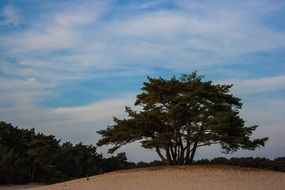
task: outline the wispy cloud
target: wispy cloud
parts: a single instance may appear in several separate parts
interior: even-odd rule
[[[19,23],[20,19],[19,14],[16,8],[10,5],[6,5],[8,6],[4,6],[0,13],[0,15],[3,17],[2,22],[0,19],[0,26],[3,25],[15,25]]]
[[[95,24],[100,18],[106,9],[106,3],[95,2],[87,6],[78,5],[76,4],[69,7],[56,13],[53,12],[42,18],[39,23],[31,23],[30,27],[23,31],[19,31],[3,36],[0,40],[3,46],[10,49],[8,51],[20,53],[26,53],[35,51],[48,50],[57,50],[67,48],[71,48],[77,45],[81,42],[81,34],[80,28],[89,24]]]
[[[284,33],[274,31],[256,21],[256,18],[260,15],[256,15],[250,10],[245,10],[242,15],[239,10],[226,9],[213,11],[215,7],[206,7],[204,11],[208,11],[210,15],[206,15],[201,14],[193,15],[189,9],[189,12],[181,11],[162,11],[144,14],[133,17],[128,20],[120,21],[116,23],[112,23],[110,27],[115,25],[117,29],[114,35],[131,36],[138,37],[142,39],[150,39],[155,38],[155,43],[159,39],[164,39],[164,41],[179,41],[183,48],[188,48],[188,50],[198,50],[216,53],[220,56],[225,56],[238,55],[251,52],[271,49],[285,46],[285,37]]]
[[[127,97],[112,99],[110,99],[97,102],[87,105],[83,106],[73,107],[67,108],[69,107],[60,107],[52,110],[53,113],[66,115],[78,121],[86,121],[84,122],[91,121],[96,122],[96,121],[104,119],[108,120],[114,116],[119,115],[121,115],[124,111],[124,106],[130,106],[134,104],[135,96],[133,95],[124,95]]]
[[[238,80],[226,81],[225,83],[229,84],[233,84],[233,92],[236,94],[245,96],[246,95],[257,93],[267,92],[281,90],[285,90],[285,76],[275,76],[271,77],[266,77],[254,79],[246,79]]]
[[[74,141],[78,142],[82,141],[90,143],[96,143],[97,139],[98,138],[96,131],[104,128],[108,125],[112,124],[112,118],[115,116],[120,117],[124,117],[124,106],[132,106],[134,101],[134,95],[127,94],[118,98],[99,101],[88,104],[83,106],[71,107],[49,108],[41,107],[31,102],[28,104],[23,105],[19,104],[0,110],[1,120],[8,121],[25,128],[34,128],[37,130],[50,134],[56,134],[59,138],[63,138],[63,140],[68,140],[68,138],[73,136]],[[75,134],[82,133],[89,137],[78,136]],[[90,138],[88,134],[91,134]],[[97,138],[94,138],[95,135]]]

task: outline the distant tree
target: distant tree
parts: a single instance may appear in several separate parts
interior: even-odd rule
[[[270,169],[274,169],[273,170],[285,172],[285,157],[281,157],[277,158],[273,160],[271,165],[274,165],[270,167]]]
[[[136,166],[136,167],[140,168],[141,167],[148,167],[149,165],[149,163],[141,161],[137,163]]]
[[[15,175],[15,168],[14,164],[16,163],[16,160],[18,160],[18,156],[13,149],[9,149],[5,147],[0,144],[0,179],[0,183],[4,183],[8,181],[13,181],[13,175]]]
[[[122,152],[120,153],[119,153],[115,156],[110,157],[103,160],[103,170],[104,172],[108,172],[116,170],[125,169],[131,167],[132,167],[132,163],[127,162],[127,160],[126,153]]]
[[[241,149],[246,149],[253,150],[260,146],[264,146],[265,141],[269,138],[263,138],[251,140],[250,137],[252,133],[258,125],[246,127],[245,122],[239,115],[239,111],[242,106],[241,100],[229,93],[232,85],[226,85],[214,84],[210,81],[202,81],[203,77],[198,75],[196,71],[189,75],[183,75],[179,78],[173,77],[170,79],[148,77],[148,81],[143,84],[142,93],[137,96],[135,106],[139,106],[142,111],[135,111],[129,107],[125,107],[129,118],[123,119],[114,118],[114,125],[108,126],[106,130],[97,131],[102,137],[97,144],[98,146],[107,145],[114,145],[109,149],[109,153],[112,153],[122,146],[135,141],[140,141],[143,148],[154,149],[165,164],[191,164],[198,147],[207,146],[214,144],[220,144],[224,152],[227,153]]]
[[[0,124],[0,183],[24,183],[28,181],[30,176],[29,169],[29,160],[27,157],[26,153],[28,146],[26,137],[33,131],[27,130],[20,130],[16,127],[14,127],[9,123],[1,121]]]
[[[31,140],[28,145],[29,145],[29,149],[27,151],[28,156],[31,161],[31,174],[30,181],[33,183],[36,177],[39,179],[36,181],[49,181],[49,177],[50,179],[55,172],[56,172],[57,168],[54,162],[55,158],[55,157],[58,153],[60,149],[59,142],[61,141],[56,140],[54,136],[51,135],[47,136],[43,134],[35,134],[37,135],[33,136]],[[36,175],[36,171],[41,172],[43,177],[37,176]]]
[[[202,159],[194,162],[196,163],[194,164],[209,164],[210,163],[209,159]]]
[[[255,157],[257,158],[249,157],[241,157],[237,158],[235,157],[228,159],[224,157],[218,157],[211,160],[205,159],[203,159],[195,161],[195,164],[201,165],[202,164],[216,164],[231,165],[235,165],[243,167],[251,167],[256,168],[273,170],[281,172],[285,172],[285,157],[282,157],[276,158],[273,160],[267,159],[269,158]]]
[[[229,160],[227,158],[223,157],[218,157],[211,160],[212,165],[213,164],[228,164]]]

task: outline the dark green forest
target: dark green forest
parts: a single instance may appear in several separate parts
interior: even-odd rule
[[[107,158],[103,158],[102,154],[98,154],[94,145],[73,144],[69,142],[62,143],[53,136],[40,133],[36,133],[34,129],[22,129],[15,127],[8,123],[1,121],[0,126],[0,183],[3,184],[26,183],[32,182],[47,183],[53,183],[102,173],[132,167],[132,163],[127,162],[127,158],[125,153],[119,153],[115,156]]]
[[[9,123],[1,121],[0,124],[0,184],[22,184],[31,182],[44,183],[54,183],[82,177],[90,176],[112,171],[123,169],[155,166],[164,165],[163,161],[154,161],[149,163],[143,162],[134,163],[127,161],[126,153],[119,153],[115,156],[104,158],[102,154],[98,154],[95,146],[91,145],[75,144],[68,142],[62,143],[53,136],[40,133],[36,133],[34,129],[21,129]],[[265,158],[233,158],[229,159],[221,157],[210,160],[206,159],[195,161],[194,164],[228,164],[241,166],[267,169],[285,172],[285,157],[279,158],[272,160]]]

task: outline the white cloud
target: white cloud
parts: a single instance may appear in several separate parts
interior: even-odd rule
[[[233,91],[235,94],[244,95],[252,94],[257,93],[268,92],[278,90],[285,89],[285,76],[274,76],[272,77],[268,77],[252,79],[237,80],[227,81],[224,83],[229,84],[233,84]]]
[[[92,121],[95,122],[99,120],[112,118],[112,117],[117,115],[123,113],[124,111],[125,106],[130,106],[134,104],[134,99],[135,101],[134,95],[128,95],[127,97],[112,99],[105,100],[93,103],[88,105],[68,108],[69,107],[62,107],[51,110],[53,112],[57,114],[62,114],[67,116],[73,120],[81,121],[86,122]]]
[[[150,37],[164,37],[168,35],[173,36],[177,35],[177,33],[181,32],[183,28],[187,23],[187,17],[181,14],[178,14],[167,11],[158,11],[160,12],[146,13],[141,15],[137,15],[128,19],[124,20],[120,20],[110,24],[110,34],[113,26],[117,29],[114,35],[118,34],[119,35],[127,36]]]
[[[89,35],[95,37],[86,43],[83,48],[89,54],[76,55],[72,58],[79,58],[77,62],[85,65],[109,68],[115,65],[123,65],[126,63],[133,63],[145,66],[153,65],[177,71],[191,70],[215,64],[230,64],[230,61],[226,62],[225,60],[230,59],[252,53],[271,50],[285,47],[285,33],[280,31],[276,31],[266,25],[261,21],[269,11],[275,8],[263,3],[252,3],[249,5],[243,2],[232,5],[214,4],[207,6],[200,4],[202,11],[200,12],[192,9],[174,10],[157,10],[138,12],[131,14],[120,14],[116,17],[103,21],[94,29],[94,33]],[[266,11],[253,11],[266,9]]]
[[[207,10],[212,14],[206,16],[202,14],[193,15],[191,12],[173,11],[160,11],[138,15],[124,20],[120,20],[110,23],[107,29],[107,33],[111,36],[120,36],[138,38],[141,40],[152,40],[152,43],[157,43],[163,46],[163,42],[171,42],[173,45],[180,44],[180,46],[175,46],[180,50],[188,49],[189,53],[192,53],[197,50],[205,51],[214,53],[222,57],[242,55],[241,54],[277,48],[285,46],[285,34],[274,31],[263,25],[255,20],[259,15],[254,15],[251,10],[244,11],[244,13],[240,15],[240,10],[226,10],[221,12],[218,10],[215,12],[211,10]],[[113,28],[117,28],[114,32]],[[142,44],[138,43],[139,47]]]
[[[1,90],[7,90],[18,89],[20,88],[25,89],[30,88],[28,89],[35,88],[36,88],[40,86],[40,84],[35,81],[30,79],[24,80],[19,80],[11,79],[13,80],[9,79],[9,80],[5,78],[0,78],[1,79],[0,82],[0,86]]]
[[[50,89],[52,85],[50,84],[43,84],[35,79],[35,78],[30,77],[32,78],[20,79],[12,79],[0,78],[0,104],[3,110],[0,115],[5,112],[9,113],[10,117],[16,117],[16,119],[18,115],[14,115],[13,112],[15,108],[16,110],[19,108],[24,109],[32,107],[32,106],[44,97],[50,95]]]
[[[48,15],[41,23],[34,23],[27,30],[0,38],[2,45],[11,55],[21,52],[15,56],[27,57],[26,64],[30,61],[42,63],[63,72],[60,68],[65,68],[71,71],[85,71],[91,68],[104,68],[108,69],[119,66],[136,64],[145,67],[155,66],[178,71],[199,69],[214,64],[226,64],[225,59],[239,56],[250,53],[285,47],[285,34],[271,29],[259,21],[267,12],[275,7],[269,9],[267,3],[252,3],[248,6],[246,2],[235,3],[235,7],[228,4],[216,3],[210,5],[197,3],[191,5],[178,3],[178,7],[183,10],[153,10],[128,13],[129,9],[124,9],[125,13],[119,12],[118,16],[103,20],[104,14],[109,14],[111,10],[116,12],[116,8],[111,4],[99,2],[72,6]],[[34,58],[38,51],[49,52],[61,49],[71,51],[70,55],[55,55],[44,60]],[[257,8],[268,10],[254,13]],[[42,22],[47,23],[42,26]]]
[[[18,32],[14,32],[10,34],[2,36],[0,39],[2,46],[6,47],[12,53],[31,53],[43,50],[47,51],[57,50],[67,48],[71,48],[78,45],[81,41],[81,33],[80,28],[88,24],[95,24],[105,12],[107,8],[106,3],[96,2],[85,5],[73,5],[72,7],[68,7],[62,11],[55,13],[50,13],[46,16],[41,19],[39,23],[32,23],[30,27],[23,31]]]
[[[24,105],[18,104],[0,110],[1,120],[10,122],[14,125],[25,128],[34,128],[38,132],[55,135],[57,138],[62,140],[62,142],[69,141],[76,143],[82,142],[86,144],[91,144],[95,145],[99,138],[97,131],[105,128],[113,123],[113,117],[125,118],[125,114],[124,110],[125,106],[131,106],[134,102],[134,95],[126,95],[119,98],[102,100],[83,106],[59,108],[47,108],[38,106],[32,102]],[[106,147],[102,147],[100,151],[106,152]]]
[[[59,13],[54,16],[54,24],[63,28],[73,28],[76,26],[84,25],[95,21],[99,15],[96,15],[95,12],[97,11],[92,12],[91,13],[89,9],[85,10],[84,9],[82,10],[75,10],[68,12]]]
[[[123,11],[130,10],[130,9],[133,10],[147,9],[156,8],[162,5],[168,1],[166,0],[160,0],[152,1],[145,0],[141,1],[132,1],[128,2],[119,8]]]
[[[9,24],[14,25],[18,24],[20,20],[20,19],[17,9],[15,7],[8,5],[4,6],[4,7],[1,12],[1,16],[2,14],[4,18],[4,21],[0,22],[0,26],[3,25]]]
[[[279,126],[279,132],[283,130],[284,131],[283,127],[285,126],[285,122],[283,117],[285,113],[285,101],[281,99],[275,99],[269,100],[266,98],[252,98],[252,100],[251,101],[247,101],[244,105],[244,107],[241,113],[244,118],[252,125],[256,124],[261,124],[265,126],[264,130],[266,131],[268,126],[274,126],[277,130]],[[271,129],[270,133],[275,133],[276,131]]]

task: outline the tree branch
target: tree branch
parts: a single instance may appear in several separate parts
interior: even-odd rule
[[[163,162],[167,163],[167,159],[162,155],[158,147],[155,147],[157,153]]]

